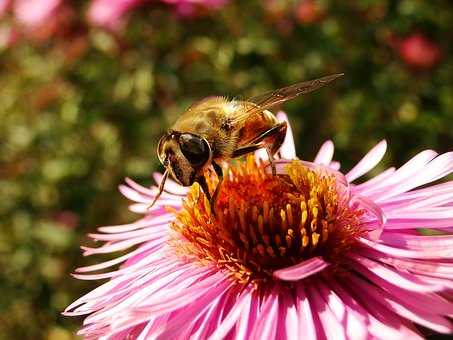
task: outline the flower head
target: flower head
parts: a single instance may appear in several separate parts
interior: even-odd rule
[[[118,30],[123,23],[125,15],[134,8],[140,5],[146,1],[144,0],[93,0],[90,4],[87,13],[88,20],[94,25],[103,27],[110,30],[114,31]]]
[[[440,47],[434,42],[428,39],[424,34],[418,33],[414,33],[401,40],[398,47],[398,51],[401,58],[408,65],[421,70],[429,69],[438,64],[441,59],[442,55]]]
[[[290,130],[277,162],[277,175],[273,177],[265,158],[259,153],[245,162],[230,164],[217,202],[215,218],[211,213],[209,203],[197,184],[188,189],[168,180],[163,194],[150,212],[146,208],[156,194],[157,188],[145,188],[128,179],[120,189],[125,196],[134,201],[131,210],[145,215],[139,221],[126,225],[103,227],[90,236],[106,243],[98,248],[84,248],[86,255],[119,251],[135,246],[134,250],[110,261],[78,269],[75,277],[82,279],[111,279],[69,306],[65,312],[69,315],[89,314],[80,333],[89,338],[104,336],[116,337],[221,339],[368,338],[421,338],[417,324],[441,333],[452,333],[453,329],[448,317],[452,315],[453,238],[449,232],[453,224],[453,182],[425,186],[453,172],[453,152],[439,155],[430,150],[420,153],[399,169],[391,168],[361,184],[351,183],[372,169],[385,154],[386,142],[379,143],[346,176],[339,172],[339,164],[332,161],[333,143],[325,142],[313,163],[296,159]],[[92,273],[121,264],[114,272]],[[157,183],[163,178],[157,173]]]

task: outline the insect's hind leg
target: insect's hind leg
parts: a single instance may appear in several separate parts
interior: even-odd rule
[[[232,155],[233,158],[238,157],[257,150],[261,148],[265,148],[267,152],[273,175],[276,175],[276,170],[275,165],[273,160],[273,156],[277,153],[284,141],[286,135],[287,127],[287,122],[279,122],[279,123],[265,131],[252,140],[249,145],[247,145],[234,151]]]
[[[287,122],[281,122],[269,130],[268,130],[263,133],[255,139],[257,142],[261,142],[265,148],[267,152],[273,175],[276,175],[276,169],[273,157],[278,151],[283,143],[286,136],[287,126]]]
[[[274,134],[268,138],[266,138],[266,144],[269,139],[271,139],[269,143],[271,146],[270,150],[272,154],[273,155],[278,152],[284,141],[286,136],[287,128],[287,122],[284,121],[279,123],[278,128]]]

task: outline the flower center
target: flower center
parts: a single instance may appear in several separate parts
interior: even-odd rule
[[[357,242],[357,237],[364,233],[361,220],[362,210],[349,208],[349,193],[346,187],[339,183],[336,177],[325,170],[311,169],[298,160],[285,165],[285,173],[274,176],[266,172],[264,164],[256,162],[253,157],[249,157],[246,162],[241,162],[230,168],[222,186],[216,205],[216,218],[210,212],[209,203],[197,184],[192,187],[172,227],[176,232],[171,244],[179,255],[194,257],[204,263],[209,262],[224,270],[238,282],[246,284],[251,282],[258,285],[275,280],[271,274],[276,270],[291,266],[316,256],[321,256],[332,265],[332,271],[346,268],[345,255]],[[210,184],[211,188],[217,183],[211,180]]]

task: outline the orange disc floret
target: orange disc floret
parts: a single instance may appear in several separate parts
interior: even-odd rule
[[[273,281],[272,272],[293,265],[316,256],[321,256],[333,265],[331,270],[337,271],[346,268],[345,255],[357,242],[357,237],[363,233],[361,218],[363,211],[349,208],[349,194],[346,188],[341,187],[335,176],[326,171],[312,170],[297,160],[286,165],[284,173],[274,176],[266,172],[265,165],[250,157],[244,162],[239,162],[229,169],[216,204],[217,216],[211,214],[208,200],[197,185],[192,187],[172,227],[176,232],[171,243],[179,255],[195,257],[203,262],[210,262],[224,269],[234,279],[244,284],[252,282],[257,286]]]

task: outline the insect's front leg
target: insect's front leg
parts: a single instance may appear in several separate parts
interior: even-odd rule
[[[206,196],[208,200],[210,203],[210,205],[212,200],[211,195],[209,191],[209,188],[207,184],[206,179],[204,176],[200,176],[197,180],[202,190]]]
[[[215,215],[216,215],[215,208],[215,204],[218,197],[218,195],[220,191],[222,182],[223,182],[223,171],[222,167],[213,161],[212,164],[218,178],[218,183],[214,192],[211,202],[210,201],[211,210],[214,214]]]

